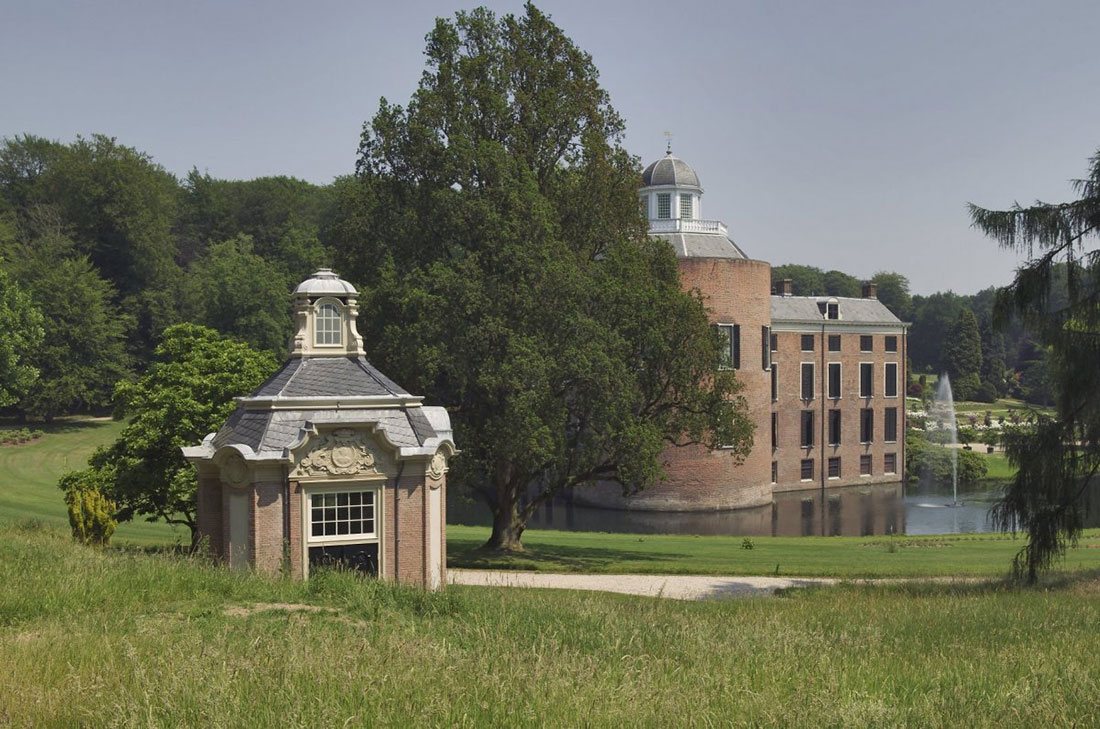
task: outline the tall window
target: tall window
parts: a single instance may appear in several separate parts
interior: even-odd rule
[[[693,211],[692,196],[689,194],[679,194],[680,215],[681,219],[689,220],[693,218]]]
[[[898,340],[897,336],[885,336],[885,344],[884,348],[886,352],[898,352]]]
[[[828,351],[833,352],[839,352],[841,349],[841,335],[828,335]]]
[[[827,310],[826,314],[828,319],[833,320],[839,319],[839,312],[838,303],[827,303]]]
[[[778,479],[778,462],[773,460],[771,463],[771,483],[773,484],[777,483]]]
[[[326,303],[321,305],[317,310],[315,320],[315,345],[320,346],[342,345],[342,317],[336,305]]]
[[[801,414],[801,447],[812,447],[814,443],[815,428],[814,427],[814,411],[810,410],[803,410]]]
[[[657,219],[671,219],[671,193],[659,193],[657,196]]]
[[[860,352],[869,352],[873,351],[873,337],[869,335],[860,335]]]
[[[775,450],[778,448],[778,426],[779,418],[778,413],[774,412],[771,415],[771,437],[772,449]]]
[[[862,408],[861,413],[860,442],[865,444],[873,442],[874,416],[874,411],[870,408]]]
[[[773,363],[770,368],[771,386],[771,397],[773,402],[778,401],[778,387],[777,364]]]
[[[830,457],[828,460],[828,479],[838,479],[841,475],[841,461],[839,457]]]
[[[777,334],[773,333],[770,336],[771,343],[770,348],[772,352],[778,352],[778,339]]]
[[[887,442],[897,442],[897,407],[890,407],[884,409],[884,440]]]
[[[801,336],[801,351],[808,352],[814,351],[815,347],[815,339],[813,334],[809,335],[805,334]]]
[[[731,325],[721,324],[715,326],[723,340],[723,346],[722,359],[720,366],[725,369],[739,369],[741,364],[740,359],[740,325]]]
[[[803,459],[801,462],[801,481],[811,481],[814,477],[814,463],[813,459]]]
[[[884,455],[884,473],[889,474],[895,474],[897,466],[897,453],[888,453]]]
[[[865,398],[869,398],[873,396],[873,363],[860,363],[860,397]]]
[[[814,385],[814,363],[801,363],[801,399],[806,400],[810,400],[814,399],[815,388]]]
[[[840,445],[841,441],[841,435],[842,413],[841,409],[833,409],[829,411],[828,436],[828,443],[833,446]]]
[[[762,369],[767,372],[771,367],[771,342],[770,327],[766,325],[761,327],[761,347]]]
[[[828,397],[832,399],[839,399],[841,396],[841,363],[837,362],[830,362],[828,365]]]
[[[884,393],[886,397],[897,397],[898,393],[898,363],[885,363],[885,374]]]
[[[374,537],[376,532],[375,515],[375,491],[351,491],[345,492],[314,493],[310,495],[310,541],[329,539],[346,539],[350,537]]]

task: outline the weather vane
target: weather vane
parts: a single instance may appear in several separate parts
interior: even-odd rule
[[[666,154],[671,154],[671,145],[672,133],[669,131],[665,131],[663,135],[667,138],[666,147]]]

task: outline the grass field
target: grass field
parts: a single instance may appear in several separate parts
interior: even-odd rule
[[[831,537],[751,537],[752,549],[745,549],[744,537],[619,534],[531,530],[524,533],[525,554],[504,557],[478,551],[489,535],[489,528],[448,525],[448,564],[453,567],[515,569],[560,572],[675,574],[829,576],[847,578],[969,576],[1006,576],[1014,555],[1025,543],[1024,539],[998,534],[929,536]],[[1077,548],[1070,548],[1055,572],[1100,568],[1100,528],[1088,530]]]
[[[114,442],[125,423],[104,419],[66,418],[49,425],[37,425],[33,427],[46,431],[43,437],[24,445],[0,446],[0,520],[36,519],[48,526],[68,531],[68,520],[62,492],[57,488],[58,478],[65,472],[84,468],[88,458],[96,447]],[[177,540],[187,543],[191,539],[186,530],[174,529],[162,523],[137,521],[120,525],[114,537],[117,542],[145,545],[170,544]]]
[[[178,557],[77,547],[57,533],[5,527],[0,533],[0,725],[45,727],[496,726],[605,727],[691,725],[998,727],[1095,726],[1100,692],[1100,576],[1092,574],[1026,591],[999,585],[852,586],[791,592],[778,598],[699,603],[603,594],[505,588],[453,588],[437,595],[340,574],[322,573],[307,583],[235,573]]]

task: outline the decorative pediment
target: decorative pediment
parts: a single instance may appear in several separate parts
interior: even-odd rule
[[[310,439],[307,448],[300,455],[290,477],[358,476],[369,475],[385,476],[379,467],[375,453],[370,447],[365,432],[358,430],[346,428],[321,433]]]

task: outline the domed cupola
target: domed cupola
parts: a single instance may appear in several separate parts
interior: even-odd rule
[[[682,160],[676,157],[669,151],[666,156],[650,164],[643,172],[643,187],[668,186],[680,188],[693,188],[699,192],[702,192],[697,174],[692,167]]]
[[[646,167],[642,174],[642,186],[639,190],[639,199],[642,211],[649,222],[649,234],[669,240],[680,258],[746,258],[744,252],[729,238],[726,225],[719,220],[703,220],[701,205],[702,190],[697,173],[689,164],[674,156],[668,148],[665,156]]]

